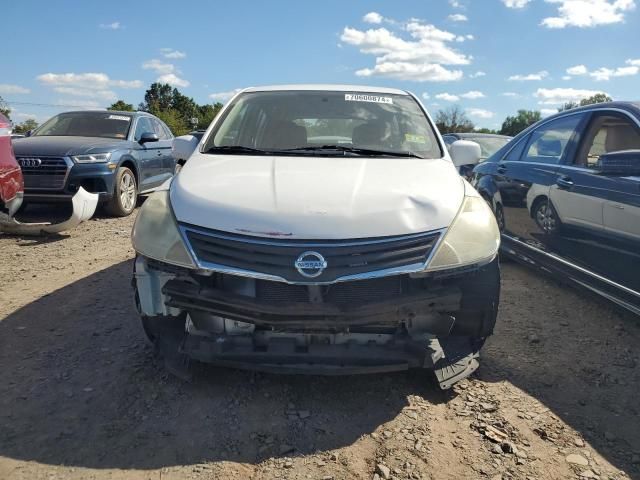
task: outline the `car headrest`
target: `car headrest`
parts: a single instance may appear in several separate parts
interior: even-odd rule
[[[640,149],[640,134],[637,133],[631,125],[616,125],[607,127],[605,145],[606,152],[611,152],[634,149]]]
[[[384,123],[380,122],[368,122],[368,123],[355,127],[352,134],[352,144],[356,146],[365,147],[380,146],[383,142],[383,138],[385,135],[386,127]]]
[[[307,146],[307,132],[305,128],[289,121],[274,122],[266,127],[261,147],[259,148],[274,149],[289,149]]]
[[[554,139],[546,140],[541,138],[537,143],[537,147],[538,155],[543,156],[550,156],[559,157],[562,152],[562,145],[560,140]]]

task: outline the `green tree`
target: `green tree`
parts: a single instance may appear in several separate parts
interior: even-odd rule
[[[480,128],[475,130],[476,133],[491,134],[497,134],[498,132],[497,130],[486,128]]]
[[[197,117],[198,121],[197,128],[202,129],[206,129],[217,115],[223,107],[222,103],[218,102],[214,104],[207,104],[198,106],[198,110]]]
[[[613,99],[604,93],[599,93],[590,97],[583,99],[579,102],[567,102],[557,109],[560,112],[583,106],[601,103],[611,102]]]
[[[109,105],[108,110],[121,111],[127,111],[131,112],[135,111],[135,110],[132,104],[127,103],[122,100],[118,100],[118,101],[114,103],[110,106]]]
[[[537,122],[541,119],[541,113],[538,111],[520,109],[515,116],[508,116],[503,123],[499,134],[515,136],[529,126]]]
[[[23,122],[14,126],[13,131],[15,133],[20,134],[24,134],[29,131],[32,130],[36,129],[39,125],[37,121],[33,119],[28,119]]]
[[[144,102],[139,105],[139,109],[154,114],[157,112],[167,110],[171,108],[173,97],[173,88],[168,84],[153,83],[145,93]]]
[[[169,108],[169,109],[157,111],[154,114],[164,122],[169,128],[175,136],[185,135],[191,130],[190,125],[185,120],[180,113],[176,109]]]
[[[471,120],[469,120],[464,111],[460,106],[456,105],[437,112],[435,122],[441,134],[452,133],[465,133],[474,131],[475,126]]]
[[[11,108],[6,103],[2,98],[1,96],[0,99],[0,113],[10,119]]]

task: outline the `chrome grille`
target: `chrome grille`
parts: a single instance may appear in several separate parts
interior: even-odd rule
[[[203,229],[197,227],[183,226],[183,231],[195,257],[202,267],[220,271],[226,271],[225,267],[246,272],[276,277],[294,283],[322,283],[333,282],[342,278],[357,275],[396,270],[411,266],[416,270],[426,263],[441,234],[439,231],[411,235],[349,240],[310,240],[268,239]],[[311,279],[305,277],[296,269],[295,264],[300,255],[309,251],[318,252],[326,261],[326,267],[321,274]]]
[[[58,190],[64,188],[66,178],[69,166],[63,157],[33,157],[18,157],[17,160],[21,167],[23,173],[26,190],[35,189],[45,189]]]

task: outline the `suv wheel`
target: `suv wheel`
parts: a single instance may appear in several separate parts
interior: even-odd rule
[[[133,211],[136,205],[138,193],[135,176],[129,168],[121,167],[117,171],[114,192],[112,198],[106,206],[106,211],[110,214],[114,216],[122,217],[130,215]]]
[[[561,226],[561,222],[553,206],[549,200],[541,200],[536,205],[533,213],[535,221],[539,228],[547,235],[553,235],[559,232]]]

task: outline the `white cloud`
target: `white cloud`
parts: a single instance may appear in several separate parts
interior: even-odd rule
[[[525,7],[531,0],[502,0],[505,5],[509,8],[520,9]]]
[[[466,112],[469,116],[474,117],[485,119],[493,118],[495,114],[492,112],[487,110],[476,108],[468,108],[470,109],[466,109]]]
[[[547,3],[558,4],[558,16],[544,18],[540,25],[553,29],[558,29],[572,26],[582,28],[592,27],[596,26],[624,22],[624,13],[634,9],[636,5],[634,0],[545,0]]]
[[[422,98],[426,100],[430,99],[431,98],[429,94],[425,92],[425,93],[422,94]]]
[[[10,84],[0,84],[0,94],[26,94],[31,93],[29,89],[18,85]]]
[[[513,75],[508,78],[509,81],[540,81],[548,76],[548,72],[543,70],[539,72],[525,75]]]
[[[187,80],[179,77],[173,73],[168,73],[161,75],[157,78],[157,82],[161,83],[165,83],[175,87],[188,87],[191,83]]]
[[[19,119],[24,121],[25,120],[31,119],[36,120],[39,118],[38,115],[24,112],[21,112],[14,109],[12,109],[11,114],[11,116],[14,121]]]
[[[107,24],[101,24],[98,26],[102,29],[114,30],[118,30],[124,28],[119,21],[117,21]]]
[[[170,63],[165,63],[160,60],[156,59],[152,59],[147,61],[142,64],[142,68],[148,70],[152,70],[159,74],[166,74],[173,73],[177,70],[174,65]]]
[[[640,60],[632,60],[630,59],[626,61],[626,66],[614,68],[602,67],[593,71],[589,71],[587,67],[583,65],[578,65],[567,69],[567,73],[574,75],[588,75],[598,81],[607,81],[614,77],[633,76],[640,73]]]
[[[450,4],[452,8],[464,8],[464,7],[459,0],[449,0],[449,4]]]
[[[209,99],[210,98],[217,101],[224,102],[228,101],[230,99],[235,95],[243,89],[239,88],[238,88],[233,90],[224,92],[213,93],[209,95]]]
[[[486,76],[486,73],[483,71],[478,71],[473,74],[472,73],[469,77],[473,79],[474,78],[482,77]]]
[[[56,88],[74,88],[86,94],[81,96],[90,96],[88,92],[95,92],[92,96],[100,98],[105,98],[107,91],[111,88],[122,88],[126,89],[137,88],[141,88],[144,84],[139,80],[128,81],[110,79],[109,76],[103,73],[66,73],[62,74],[46,73],[36,77],[39,82],[45,85]],[[71,93],[70,89],[67,93],[74,95],[78,95],[78,93]]]
[[[160,51],[165,58],[176,59],[181,59],[186,57],[186,53],[176,50],[169,48],[162,48]]]
[[[403,30],[407,32],[412,39],[406,40],[385,28],[371,29],[364,31],[349,27],[345,27],[340,39],[344,43],[358,47],[361,53],[375,56],[375,67],[361,69],[355,72],[357,76],[365,77],[374,76],[384,76],[392,78],[422,82],[429,81],[452,81],[461,79],[463,75],[462,71],[445,67],[451,65],[468,65],[472,58],[449,46],[458,37],[454,34],[441,30],[432,25],[425,24],[415,19],[403,26]]]
[[[573,77],[569,75],[564,75],[566,76],[562,76],[562,80],[567,81],[571,80]]]
[[[447,93],[443,93],[435,95],[435,98],[446,101],[451,102],[456,102],[460,100],[460,96],[454,95]]]
[[[520,95],[514,92],[505,92],[501,94],[503,95],[502,96],[514,98],[518,98]]]
[[[365,23],[376,24],[380,24],[384,20],[383,16],[376,12],[370,12],[365,15],[362,19]]]
[[[117,98],[116,93],[110,90],[104,90],[102,89],[96,90],[85,88],[61,86],[52,88],[55,92],[73,96],[95,98],[100,98],[106,100],[116,100]]]
[[[457,22],[464,22],[468,21],[468,17],[466,15],[460,14],[451,14],[453,15],[449,15],[448,18],[450,21]]]
[[[478,91],[470,91],[460,95],[461,98],[469,99],[472,100],[481,98],[485,98],[485,96],[482,92]]]
[[[552,109],[544,108],[540,110],[542,116],[545,117],[558,113],[558,110],[556,109]]]
[[[571,102],[577,102],[583,99],[588,98],[599,93],[606,93],[598,90],[590,90],[567,88],[554,88],[552,89],[540,88],[533,94],[539,101],[538,103],[542,105],[550,105],[561,104]]]
[[[577,65],[569,68],[565,71],[570,75],[583,75],[587,73],[587,69],[585,65]]]

